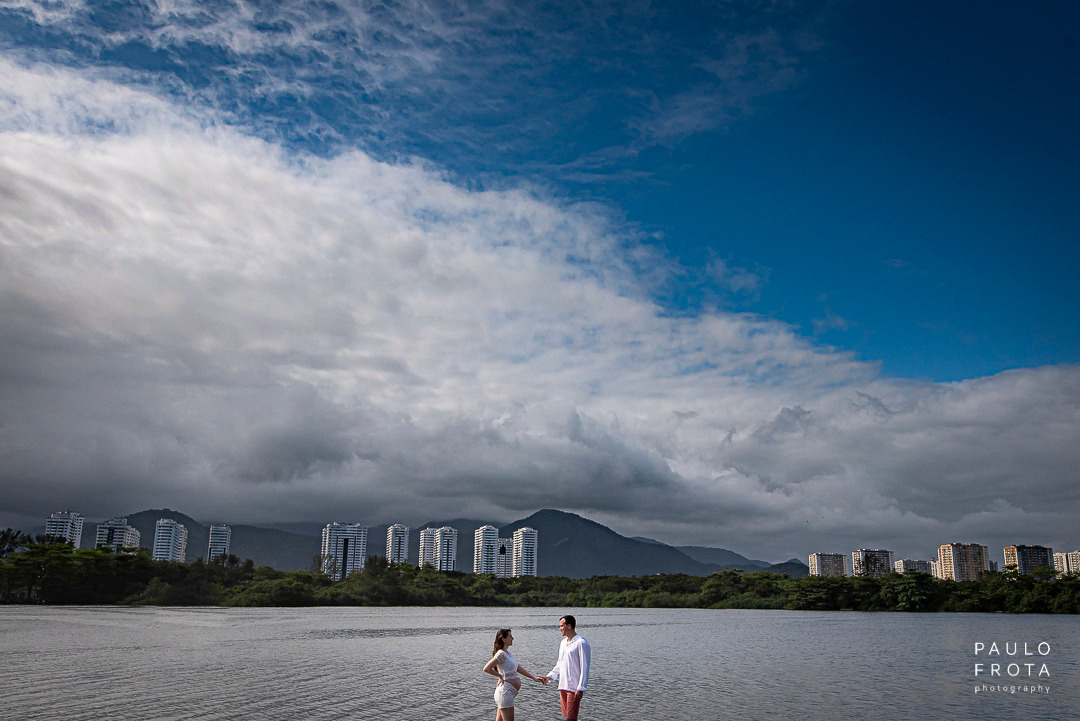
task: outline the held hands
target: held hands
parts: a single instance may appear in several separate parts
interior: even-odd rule
[[[539,677],[535,677],[535,680],[543,685],[545,685],[551,680],[546,676],[541,676]]]

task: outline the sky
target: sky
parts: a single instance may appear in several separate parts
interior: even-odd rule
[[[1080,7],[1076,3],[698,2],[324,2],[0,0],[0,527],[37,528],[51,511],[72,508],[91,520],[167,506],[209,523],[422,522],[460,517],[506,524],[549,506],[581,514],[623,532],[681,545],[717,546],[769,560],[887,547],[899,558],[930,558],[943,542],[983,542],[1000,561],[1004,544],[1080,548],[1080,295],[1073,277],[1080,266]]]

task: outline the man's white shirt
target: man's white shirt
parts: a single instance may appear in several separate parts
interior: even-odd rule
[[[587,687],[591,654],[590,645],[582,635],[577,634],[571,639],[563,639],[560,645],[558,660],[554,668],[546,676],[552,680],[559,679],[559,690],[578,691],[584,691]]]

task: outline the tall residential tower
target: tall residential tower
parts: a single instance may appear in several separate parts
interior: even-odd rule
[[[809,556],[809,574],[813,576],[832,576],[843,577],[847,576],[847,572],[846,555],[838,553],[822,553],[814,553]]]
[[[1037,545],[1032,546],[1024,545],[1012,545],[1004,548],[1005,564],[1006,568],[1015,567],[1016,572],[1021,575],[1030,575],[1034,570],[1044,567],[1054,567],[1053,558],[1054,554],[1052,549]]]
[[[81,548],[81,540],[84,523],[84,517],[78,513],[68,510],[52,513],[46,522],[45,535],[54,537],[63,538],[76,549]]]
[[[215,559],[223,556],[227,556],[230,552],[231,540],[231,529],[228,525],[220,524],[215,524],[210,527],[207,557],[207,561],[211,563]]]
[[[456,566],[457,546],[457,530],[448,526],[444,526],[435,530],[434,537],[434,553],[433,564],[438,571],[454,571]]]
[[[493,525],[485,525],[477,529],[474,534],[474,549],[473,574],[495,574],[498,554],[498,531]]]
[[[537,576],[538,539],[538,533],[534,528],[524,527],[515,531],[513,535],[513,576],[517,577],[524,576]]]
[[[1053,560],[1055,571],[1059,574],[1076,574],[1080,573],[1080,551],[1072,552],[1055,552],[1053,555]]]
[[[435,537],[437,529],[429,527],[421,530],[419,535],[418,564],[421,568],[425,565],[435,566],[435,554],[436,544]]]
[[[938,548],[937,569],[937,575],[940,579],[959,581],[973,581],[978,579],[981,574],[990,570],[988,550],[986,546],[970,543],[951,543],[942,545]]]
[[[170,561],[182,563],[186,562],[186,552],[188,532],[185,526],[172,519],[162,518],[157,521],[155,527],[155,536],[153,550],[153,559],[157,561]]]
[[[127,517],[117,517],[97,525],[95,543],[96,548],[108,547],[118,551],[128,548],[136,549],[140,546],[141,535],[137,529],[127,525]]]
[[[408,559],[409,541],[409,528],[402,524],[393,524],[387,529],[386,546],[386,558],[388,562],[397,564],[406,563]]]
[[[496,564],[495,575],[500,578],[509,578],[513,576],[513,539],[501,538],[497,541]]]
[[[322,571],[334,580],[339,581],[364,567],[366,556],[367,528],[358,523],[334,523],[329,524],[323,529],[321,551]]]
[[[852,572],[853,576],[881,577],[893,571],[892,552],[884,549],[859,549],[852,552]]]

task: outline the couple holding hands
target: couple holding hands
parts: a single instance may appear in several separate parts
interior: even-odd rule
[[[518,664],[508,649],[513,644],[513,637],[510,629],[500,629],[496,633],[492,658],[484,666],[483,671],[499,679],[494,696],[497,708],[496,721],[514,721],[514,700],[521,686],[521,675],[545,685],[551,680],[558,680],[562,716],[568,721],[576,721],[582,696],[587,686],[591,651],[588,641],[576,631],[576,619],[571,614],[559,618],[559,631],[562,636],[557,663],[549,673],[543,676],[536,676]]]

